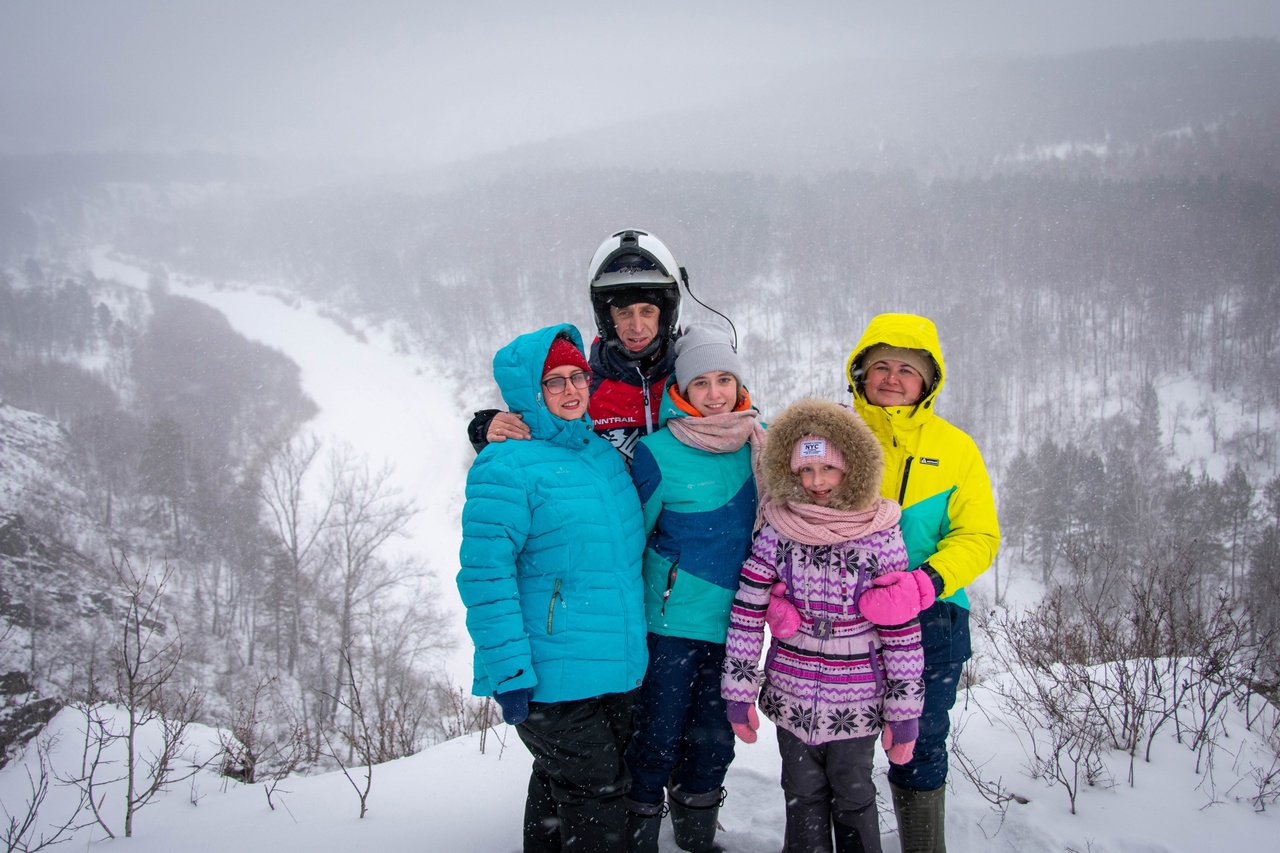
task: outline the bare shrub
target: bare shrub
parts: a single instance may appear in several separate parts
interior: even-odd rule
[[[979,764],[965,752],[961,745],[961,737],[968,719],[964,718],[952,725],[948,748],[951,764],[958,772],[974,786],[978,793],[990,806],[997,818],[995,830],[988,833],[985,823],[985,818],[979,822],[979,826],[988,840],[998,834],[1004,822],[1010,804],[1015,803],[1024,805],[1030,802],[1029,798],[1011,791],[1004,786],[1003,778],[989,779],[985,774],[985,763]]]
[[[116,837],[102,810],[104,800],[94,793],[105,784],[124,782],[124,835],[131,838],[135,815],[168,786],[191,778],[206,764],[192,761],[180,767],[188,729],[201,713],[202,697],[196,689],[184,689],[176,684],[176,674],[186,655],[176,625],[171,637],[163,619],[161,604],[173,570],[167,565],[158,574],[150,564],[139,574],[126,557],[113,558],[117,595],[123,606],[123,617],[117,622],[118,638],[109,650],[115,673],[115,692],[110,698],[123,709],[123,720],[118,726],[106,707],[97,703],[76,704],[85,718],[85,742],[80,772],[59,780],[74,787],[88,800],[95,822],[112,838]],[[144,751],[139,741],[144,729],[159,727],[159,748]],[[117,771],[108,771],[115,761],[111,754],[117,746],[124,748],[124,766]]]
[[[1035,610],[1016,616],[1005,610],[978,624],[991,636],[993,654],[1011,675],[994,686],[1012,721],[1029,736],[1031,775],[1044,777],[1067,790],[1073,813],[1081,783],[1098,784],[1106,776],[1101,760],[1103,749],[1124,750],[1129,756],[1129,785],[1135,784],[1135,764],[1139,751],[1147,762],[1155,736],[1173,720],[1178,741],[1194,750],[1211,799],[1217,796],[1211,776],[1213,752],[1225,731],[1223,721],[1233,699],[1243,705],[1262,671],[1263,649],[1245,611],[1220,591],[1207,597],[1200,586],[1193,555],[1150,553],[1141,564],[1125,571],[1111,549],[1099,548],[1072,555],[1075,580],[1068,586],[1053,587]]]
[[[1258,813],[1280,800],[1280,708],[1269,701],[1250,723],[1251,728],[1256,728],[1262,743],[1261,748],[1255,755],[1256,760],[1250,760],[1248,774],[1255,786],[1255,791],[1248,799]]]
[[[0,803],[0,809],[4,816],[4,825],[0,829],[0,842],[4,842],[6,853],[33,853],[70,839],[76,831],[90,824],[81,819],[88,806],[87,797],[82,790],[76,804],[63,819],[45,820],[47,816],[42,814],[54,775],[50,764],[49,755],[57,741],[46,735],[41,735],[35,741],[35,770],[28,764],[25,768],[30,795],[19,805],[12,803]],[[12,812],[9,806],[16,806]]]

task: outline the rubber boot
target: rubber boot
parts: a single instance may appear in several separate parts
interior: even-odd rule
[[[725,789],[721,788],[704,794],[692,794],[672,791],[668,792],[670,811],[677,847],[689,853],[707,853],[721,849],[714,842],[718,826],[718,814],[725,795]]]
[[[638,802],[624,797],[624,804],[627,810],[627,850],[631,853],[658,853],[658,839],[663,817],[667,812],[667,805],[663,803],[650,804]]]
[[[890,782],[902,853],[945,853],[945,786],[933,790],[919,791],[900,787]]]

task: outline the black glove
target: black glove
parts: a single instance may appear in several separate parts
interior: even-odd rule
[[[475,412],[473,418],[467,427],[468,438],[474,449],[478,454],[488,443],[487,434],[488,428],[493,419],[501,410],[495,409],[486,409]]]
[[[936,598],[941,598],[945,584],[942,578],[936,570],[926,561],[920,564],[916,570],[925,572],[934,585]]]

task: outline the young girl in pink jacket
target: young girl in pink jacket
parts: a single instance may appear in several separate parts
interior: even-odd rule
[[[786,802],[785,851],[832,851],[880,852],[881,846],[872,771],[875,737],[879,735],[892,763],[909,761],[923,702],[923,659],[917,614],[925,596],[932,600],[932,585],[913,583],[899,526],[900,506],[879,496],[884,452],[861,419],[851,410],[827,401],[803,400],[786,409],[771,425],[759,468],[765,491],[762,525],[743,568],[730,619],[722,691],[735,732],[747,743],[756,741],[757,705],[776,724]],[[762,673],[758,669],[770,600],[775,603],[769,625],[774,636]]]

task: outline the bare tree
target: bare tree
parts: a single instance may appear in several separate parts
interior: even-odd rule
[[[277,793],[287,793],[279,787],[283,781],[302,766],[314,760],[315,756],[311,747],[312,737],[300,720],[295,715],[288,715],[285,732],[274,740],[272,744],[271,753],[264,762],[268,766],[267,780],[262,783],[270,809],[274,811]]]
[[[61,780],[77,788],[88,799],[95,820],[110,837],[116,837],[102,810],[102,801],[94,792],[105,783],[125,781],[124,836],[131,837],[135,815],[169,785],[191,778],[205,765],[199,761],[178,769],[186,733],[200,712],[201,696],[196,689],[178,689],[175,678],[185,652],[175,625],[174,636],[167,637],[161,603],[173,572],[168,563],[158,575],[150,564],[139,574],[125,556],[111,560],[124,613],[116,627],[119,633],[111,650],[116,676],[115,700],[123,709],[124,720],[118,729],[101,705],[85,704],[85,746],[80,774]],[[124,749],[124,768],[109,780],[102,775],[114,763],[110,755],[118,743]],[[140,739],[145,728],[160,728],[159,748],[143,750]]]
[[[198,767],[178,775],[176,764],[186,730],[198,715],[202,699],[196,690],[174,690],[176,673],[186,654],[176,626],[172,637],[166,637],[161,602],[174,571],[167,563],[157,577],[150,563],[140,575],[126,558],[112,562],[126,607],[119,642],[115,648],[117,699],[124,707],[127,717],[124,735],[126,747],[126,802],[124,835],[131,838],[134,815],[167,785],[191,777]],[[141,755],[138,736],[143,727],[153,722],[162,727],[161,749],[145,759]]]
[[[375,756],[379,762],[414,754],[422,747],[433,729],[432,723],[441,717],[448,700],[436,683],[427,677],[430,659],[453,646],[451,638],[441,635],[442,614],[429,595],[416,595],[409,604],[392,608],[374,607],[365,615],[362,629],[370,644],[365,659],[367,703],[373,718],[371,727],[376,741]]]
[[[267,692],[277,681],[276,677],[259,677],[247,696],[237,698],[233,713],[219,733],[219,740],[222,751],[221,770],[222,775],[250,784],[256,782],[258,767],[271,748],[264,730],[267,710],[264,706]]]
[[[75,787],[93,817],[93,821],[111,838],[116,837],[103,812],[106,797],[97,793],[100,786],[120,781],[122,777],[103,778],[103,774],[113,763],[107,755],[109,746],[120,738],[112,730],[102,706],[91,703],[84,703],[73,706],[84,716],[84,740],[81,755],[81,765],[78,773],[55,776],[60,784]]]
[[[480,732],[480,753],[485,753],[487,735],[490,729],[502,722],[500,711],[491,696],[475,697],[468,694],[461,686],[436,684],[436,689],[447,697],[446,711],[440,715],[439,727],[444,739],[452,739],[473,732]]]
[[[289,440],[269,456],[262,478],[261,498],[268,512],[279,556],[275,561],[276,581],[273,585],[280,600],[276,602],[274,623],[278,633],[283,620],[286,634],[287,656],[285,666],[289,674],[294,674],[300,647],[303,643],[305,602],[313,585],[323,554],[319,543],[327,527],[333,507],[332,496],[315,503],[308,501],[306,491],[312,469],[320,450],[320,443],[312,436]],[[276,644],[278,662],[280,639],[277,635]]]
[[[0,810],[4,813],[5,823],[0,830],[0,839],[5,845],[5,853],[33,853],[67,840],[77,831],[90,823],[82,822],[81,817],[88,805],[87,796],[82,788],[77,803],[63,819],[48,820],[41,814],[49,792],[50,780],[55,778],[50,763],[49,754],[56,742],[53,737],[42,735],[35,742],[36,765],[34,771],[29,763],[25,768],[30,794],[23,804],[10,812],[10,804],[0,803]]]
[[[334,702],[329,708],[331,721],[341,696],[347,668],[342,658],[355,645],[358,610],[375,607],[380,598],[393,588],[422,573],[422,568],[409,562],[388,560],[382,553],[384,546],[392,539],[401,535],[416,511],[412,503],[401,498],[390,482],[393,470],[388,464],[372,474],[366,465],[355,461],[348,449],[335,450],[330,459],[330,475],[333,486],[332,511],[325,541],[329,569],[332,573],[333,598],[331,603],[335,626],[336,655],[333,692]]]
[[[371,789],[376,741],[363,699],[361,683],[356,676],[349,649],[341,649],[341,659],[344,669],[344,691],[331,697],[335,706],[340,706],[348,712],[348,727],[341,735],[347,746],[347,758],[335,747],[326,732],[325,737],[330,753],[357,794],[360,804],[359,816],[361,820],[367,814],[369,797]],[[364,779],[358,782],[349,769],[353,757],[359,759],[364,767]]]
[[[263,677],[258,679],[246,695],[237,700],[235,710],[220,737],[222,775],[250,784],[262,781],[269,807],[274,811],[281,783],[301,767],[315,759],[309,745],[311,738],[305,727],[280,694],[278,677]]]

